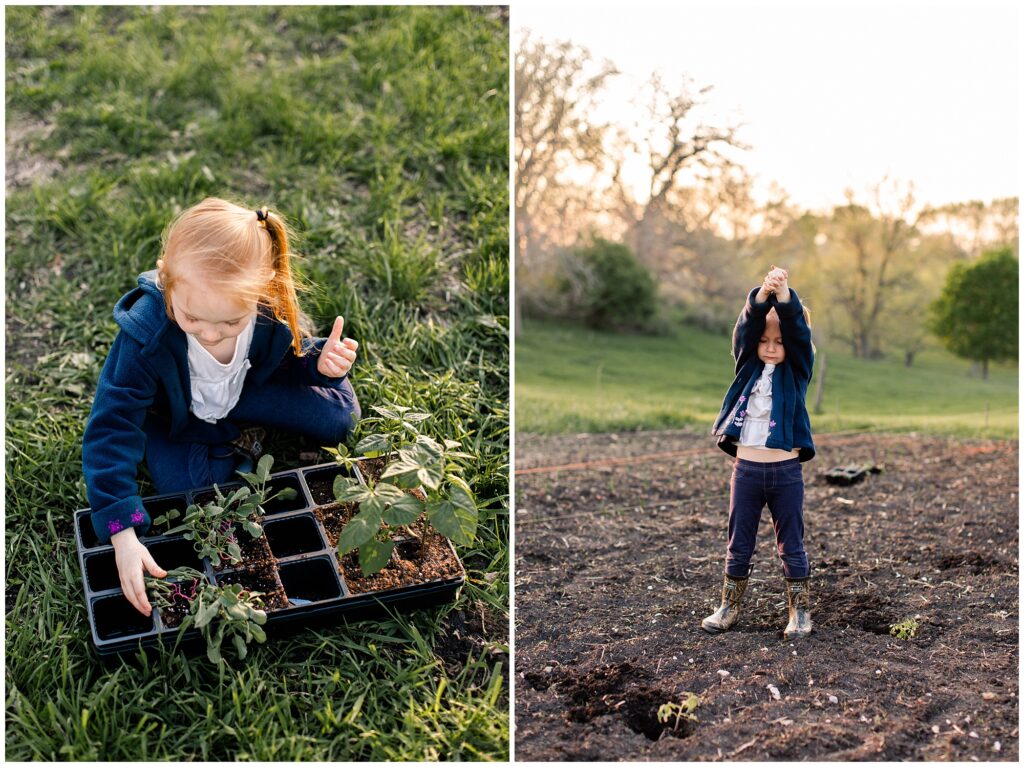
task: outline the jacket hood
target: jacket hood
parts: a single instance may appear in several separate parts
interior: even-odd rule
[[[157,269],[139,274],[137,287],[123,296],[116,304],[113,312],[114,318],[121,329],[145,347],[164,334],[171,324],[165,309],[164,294],[157,284]]]

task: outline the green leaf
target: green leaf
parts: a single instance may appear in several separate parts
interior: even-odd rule
[[[265,483],[270,475],[274,460],[273,456],[269,454],[265,454],[259,459],[256,470],[256,474],[260,479],[261,484]]]
[[[448,497],[428,502],[427,507],[428,520],[435,529],[456,543],[467,546],[474,540],[478,521],[478,511],[470,489],[463,480],[453,476]]]
[[[255,539],[261,537],[263,534],[263,528],[256,524],[247,520],[243,522],[243,527],[250,536]]]
[[[250,632],[257,643],[262,643],[266,642],[267,636],[265,632],[260,625],[250,625]],[[266,617],[264,612],[264,622]]]
[[[236,489],[227,499],[225,505],[230,506],[249,496],[251,493],[250,487],[244,486]]]
[[[395,545],[394,541],[389,540],[383,541],[374,538],[359,547],[359,562],[362,572],[366,575],[370,575],[379,571],[388,563]]]
[[[247,651],[247,647],[244,639],[240,634],[235,634],[233,638],[234,644],[240,658],[245,658]]]
[[[359,547],[374,537],[380,527],[382,521],[381,508],[379,503],[372,505],[368,503],[363,505],[360,512],[356,515],[344,526],[338,539],[338,549],[341,554]]]
[[[394,476],[402,487],[415,487],[421,484],[431,489],[437,490],[442,480],[443,472],[443,463],[441,453],[425,443],[418,442],[413,444],[404,446],[399,450],[397,458],[383,471],[381,478],[386,479]]]
[[[371,453],[377,454],[385,452],[388,448],[388,443],[386,435],[378,434],[372,434],[366,436],[357,443],[354,450],[361,455],[367,455]]]
[[[217,616],[219,609],[219,604],[216,602],[200,606],[196,616],[195,625],[198,630],[207,625]]]
[[[247,472],[240,472],[235,472],[250,485],[254,486],[260,484],[260,480],[255,474]]]
[[[411,525],[420,515],[424,509],[424,503],[413,495],[403,492],[401,497],[391,504],[383,514],[383,521],[388,524],[394,526]]]
[[[355,478],[341,475],[335,477],[333,485],[333,493],[336,499],[342,502],[358,502],[358,500],[353,501],[344,498],[350,491],[355,490],[362,491],[362,486]]]

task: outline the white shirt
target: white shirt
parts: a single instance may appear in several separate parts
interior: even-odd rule
[[[742,424],[740,436],[736,443],[747,447],[767,449],[765,445],[771,426],[772,388],[772,374],[776,366],[772,363],[766,363],[762,374],[750,392],[750,396],[746,403],[739,408],[746,411]]]
[[[256,318],[254,314],[241,334],[236,337],[236,345],[231,361],[226,364],[220,363],[192,334],[187,334],[189,371],[191,382],[191,411],[201,420],[212,423],[226,416],[239,400],[246,374],[252,365],[247,357],[253,336]]]

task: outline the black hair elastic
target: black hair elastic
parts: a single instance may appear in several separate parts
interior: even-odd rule
[[[266,208],[262,208],[255,211],[258,219],[258,221],[265,222],[267,221],[268,215]]]

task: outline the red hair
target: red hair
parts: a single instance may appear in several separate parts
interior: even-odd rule
[[[278,320],[288,325],[293,335],[292,349],[297,356],[304,356],[303,340],[311,337],[298,303],[296,281],[291,268],[292,255],[289,250],[289,230],[280,216],[263,208],[260,212],[217,198],[210,197],[181,213],[166,230],[161,258],[157,262],[159,283],[164,292],[166,312],[174,320],[171,297],[175,284],[187,273],[198,273],[203,281],[231,295],[241,303],[255,302],[269,308]]]

